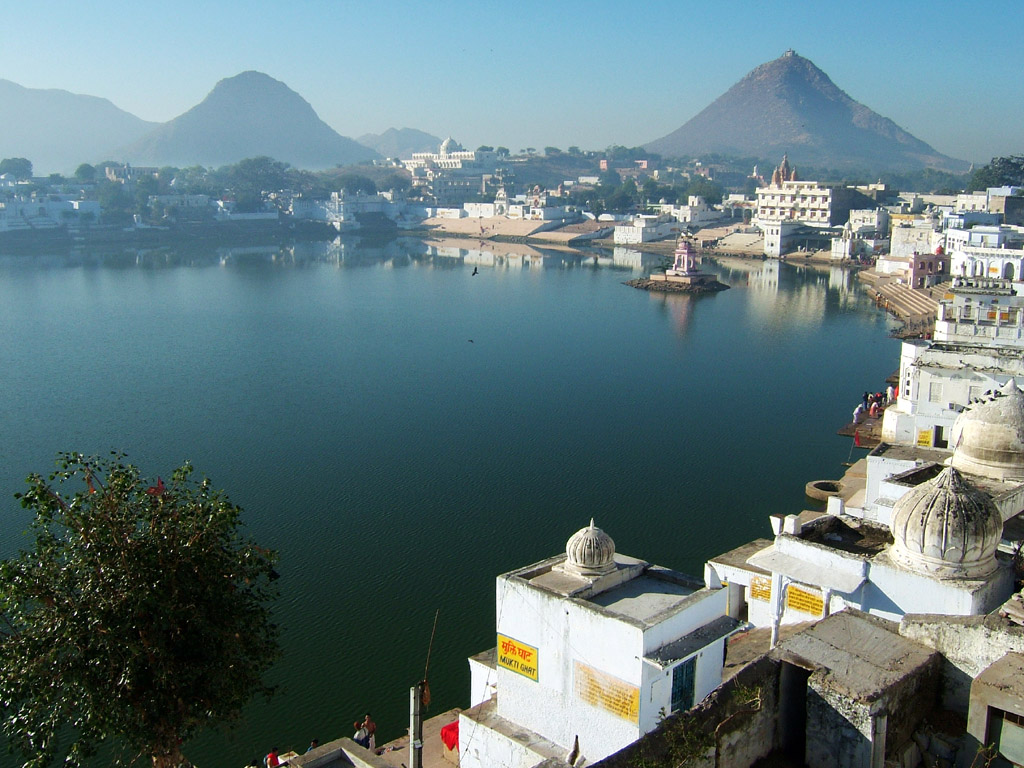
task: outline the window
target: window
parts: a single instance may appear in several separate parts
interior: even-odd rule
[[[934,403],[938,403],[942,401],[942,393],[943,387],[941,382],[929,382],[929,402]]]
[[[694,703],[694,692],[696,655],[673,668],[671,696],[671,712],[691,709]]]

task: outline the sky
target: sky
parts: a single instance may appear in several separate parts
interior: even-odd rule
[[[102,97],[145,120],[168,121],[200,102],[219,80],[253,68],[277,78],[304,97],[330,127],[349,138],[406,126],[457,140],[470,149],[485,144],[512,149],[576,146],[598,150],[614,144],[636,146],[661,137],[684,124],[755,67],[780,56],[788,47],[812,61],[849,95],[949,156],[982,163],[996,156],[1024,153],[1024,83],[1019,70],[1024,27],[1024,2],[1017,0],[972,1],[860,0],[856,3],[748,0],[617,2],[594,0],[492,2],[373,0],[185,0],[128,2],[37,0],[5,3],[0,46],[0,77],[30,88],[55,88]]]

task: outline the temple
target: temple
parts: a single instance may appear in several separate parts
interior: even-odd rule
[[[471,708],[462,712],[459,721],[459,763],[463,768],[530,767],[551,759],[577,766],[603,759],[656,728],[665,715],[691,708],[721,683],[726,639],[740,624],[727,615],[727,590],[707,588],[697,579],[615,552],[613,539],[592,523],[569,538],[564,553],[497,577],[496,597],[496,647],[471,658]]]

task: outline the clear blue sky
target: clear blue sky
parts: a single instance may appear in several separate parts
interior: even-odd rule
[[[757,65],[778,57],[790,46],[820,67],[848,94],[948,155],[983,163],[997,155],[1024,153],[1024,81],[1020,74],[1024,21],[1022,0],[977,1],[862,0],[857,3],[737,0],[730,2],[583,2],[441,2],[286,0],[133,2],[36,0],[6,3],[1,17],[0,77],[33,88],[56,88],[108,98],[119,107],[150,121],[167,121],[198,103],[219,80],[253,68],[283,81],[310,102],[321,118],[343,135],[354,137],[395,127],[413,127],[474,146],[603,148],[611,144],[638,145],[662,136],[682,125]]]

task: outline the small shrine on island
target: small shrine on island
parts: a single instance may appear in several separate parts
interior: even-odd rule
[[[675,249],[673,265],[661,274],[652,274],[649,278],[633,280],[625,283],[634,287],[655,291],[704,293],[724,290],[730,287],[718,281],[713,273],[700,271],[701,260],[697,251],[688,239],[680,238]]]

